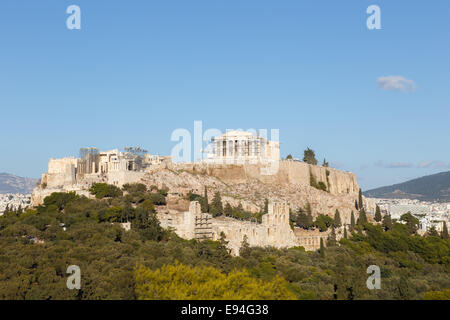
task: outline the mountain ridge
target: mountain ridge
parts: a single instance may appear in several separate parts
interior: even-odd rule
[[[427,201],[450,202],[450,171],[446,171],[413,179],[402,183],[377,188],[369,190],[363,193],[366,197],[379,198],[415,199]]]
[[[35,187],[39,180],[34,178],[22,177],[15,175],[3,172],[4,173],[0,173],[0,194],[10,193],[14,193],[31,194],[34,187]]]

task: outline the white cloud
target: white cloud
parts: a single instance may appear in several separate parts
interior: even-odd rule
[[[412,163],[406,162],[394,162],[386,163],[380,160],[375,163],[375,166],[386,168],[410,168],[414,166]]]
[[[397,76],[389,75],[391,76],[382,77],[378,77],[377,82],[378,86],[383,90],[389,91],[393,91],[412,92],[416,90],[417,86],[413,80],[410,80],[405,78],[401,76]]]
[[[430,161],[423,161],[418,164],[418,168],[437,168],[435,169],[444,168],[450,168],[450,163],[446,163],[442,161],[437,160],[434,160]]]
[[[381,160],[379,160],[374,163],[375,167],[390,168],[424,168],[441,169],[450,168],[450,163],[447,163],[443,161],[436,160],[426,161],[422,161],[417,164],[416,164],[409,162],[385,162]]]

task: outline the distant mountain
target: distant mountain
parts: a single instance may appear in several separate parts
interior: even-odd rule
[[[21,177],[6,173],[0,173],[0,194],[5,193],[17,193],[30,194],[38,181],[37,179]]]
[[[402,183],[378,188],[367,191],[363,193],[366,197],[379,198],[416,199],[427,201],[431,201],[450,202],[450,171],[448,171],[415,179]]]

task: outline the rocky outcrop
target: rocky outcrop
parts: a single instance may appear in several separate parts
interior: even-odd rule
[[[103,174],[87,174],[74,180],[73,165],[73,158],[68,158],[57,161],[52,159],[49,165],[49,172],[43,175],[42,182],[32,193],[32,205],[39,205],[45,197],[53,192],[74,191],[80,194],[88,194],[87,190],[94,182],[104,182],[120,186],[124,183],[144,183],[148,186],[168,187],[170,191],[168,199],[168,209],[180,211],[188,210],[189,205],[185,196],[190,192],[202,194],[206,185],[211,200],[217,190],[221,194],[223,202],[235,206],[242,204],[245,210],[256,212],[262,209],[265,199],[288,203],[293,211],[310,204],[313,215],[326,214],[333,216],[337,208],[340,212],[343,223],[350,223],[351,210],[356,211],[354,205],[357,198],[359,188],[354,174],[327,167],[309,165],[303,162],[286,160],[278,162],[276,170],[269,173],[264,166],[256,164],[230,165],[207,164],[203,163],[175,164],[170,168],[164,167],[146,173],[142,172],[123,172]],[[311,174],[317,182],[322,182],[328,191],[320,190],[310,186],[310,180]]]
[[[159,187],[168,186],[173,201],[169,201],[169,207],[175,203],[179,204],[178,197],[186,194],[190,191],[199,194],[203,194],[205,185],[207,187],[210,200],[216,191],[220,192],[223,201],[235,206],[241,203],[246,210],[257,212],[263,207],[265,199],[276,201],[288,202],[293,211],[310,203],[313,215],[324,214],[333,216],[337,208],[340,212],[343,223],[350,223],[351,211],[355,211],[355,201],[358,197],[359,188],[354,174],[320,166],[314,166],[295,161],[281,161],[278,172],[273,175],[261,175],[259,165],[220,165],[188,164],[176,165],[173,170],[163,170],[146,175],[142,180],[148,185],[155,185]],[[322,191],[310,186],[310,171],[318,181],[322,181],[327,186],[329,191]]]

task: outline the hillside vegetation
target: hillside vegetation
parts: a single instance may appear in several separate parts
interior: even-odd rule
[[[0,299],[242,299],[449,299],[450,279],[450,239],[442,239],[439,235],[424,237],[417,235],[413,225],[395,223],[386,227],[368,224],[358,225],[339,243],[316,252],[307,252],[301,247],[280,250],[272,248],[250,248],[244,241],[239,258],[231,256],[223,237],[218,241],[183,240],[172,232],[161,228],[155,214],[155,207],[164,204],[167,190],[147,189],[141,186],[127,186],[123,191],[110,186],[100,185],[91,189],[97,198],[91,199],[71,193],[56,193],[46,198],[43,205],[23,212],[11,211],[0,217]],[[381,269],[381,290],[369,290],[366,286],[368,265],[378,265]],[[81,290],[68,290],[66,284],[68,275],[66,271],[69,265],[78,265],[81,269]],[[131,230],[127,231],[118,223],[131,221]]]

